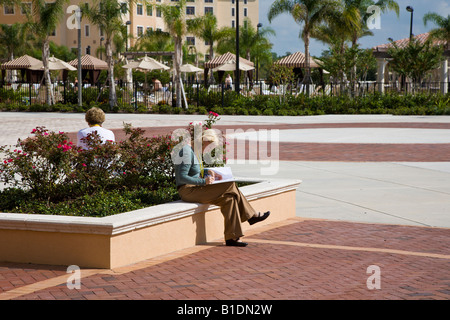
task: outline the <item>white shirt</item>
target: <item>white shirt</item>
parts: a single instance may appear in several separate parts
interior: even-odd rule
[[[115,141],[115,136],[113,132],[112,131],[99,126],[92,126],[94,127],[90,127],[80,130],[77,135],[77,145],[83,148],[83,149],[87,149],[88,147],[86,143],[80,140],[84,138],[85,138],[90,134],[94,132],[98,132],[96,133],[101,137],[102,143],[104,143],[109,140],[111,141]]]

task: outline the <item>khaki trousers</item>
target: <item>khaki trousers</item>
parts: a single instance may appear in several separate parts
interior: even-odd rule
[[[224,234],[225,240],[240,238],[243,235],[241,223],[246,221],[250,218],[255,215],[255,211],[233,181],[202,186],[186,185],[179,187],[178,191],[182,200],[188,202],[195,202],[205,204],[211,204],[219,206],[224,218]]]

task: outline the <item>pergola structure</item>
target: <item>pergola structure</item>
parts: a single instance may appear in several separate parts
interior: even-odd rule
[[[228,52],[222,55],[218,56],[217,56],[212,59],[204,64],[204,76],[205,82],[207,78],[208,80],[208,75],[210,68],[211,70],[213,69],[223,65],[228,62],[233,60],[236,61],[236,55],[230,52]],[[248,60],[241,57],[239,57],[239,63],[242,64],[252,67],[254,67],[254,63]],[[219,81],[220,83],[224,74],[224,71],[218,71],[219,73]],[[252,72],[251,70],[249,71],[244,71],[250,73],[250,77]]]
[[[304,79],[304,75],[302,69],[307,68],[306,59],[306,55],[302,52],[299,51],[292,54],[282,58],[276,61],[275,64],[286,66],[293,69],[294,74],[296,78],[299,82],[301,78]],[[309,59],[309,68],[318,68],[320,75],[320,82],[323,83],[323,70],[318,64],[316,60],[310,56]]]
[[[42,79],[43,75],[43,70],[31,70],[30,68],[38,65],[43,63],[41,61],[28,55],[25,55],[10,61],[3,63],[0,67],[2,71],[2,80],[6,70],[20,70],[23,77],[25,74],[27,81],[31,83],[37,83]]]
[[[89,73],[90,82],[93,86],[96,82],[97,83],[101,70],[108,70],[108,64],[104,61],[90,55],[85,55],[81,57],[82,79],[78,80],[81,81],[86,78]],[[69,62],[70,65],[76,68],[78,67],[78,59],[75,59]]]
[[[391,57],[388,52],[389,49],[393,47],[392,43],[388,43],[373,47],[373,54],[377,61],[377,77],[378,91],[383,94],[384,90],[386,73],[386,67]],[[439,69],[440,81],[440,89],[443,94],[446,94],[448,91],[449,74],[448,69],[448,60],[450,56],[450,51],[448,47],[444,52],[445,59],[443,60]],[[401,39],[393,42],[400,48],[403,48],[407,46],[410,40],[409,36],[408,38]],[[429,33],[424,33],[413,37],[422,44],[426,42],[429,37]],[[435,40],[432,45],[442,45],[446,43],[443,41]]]

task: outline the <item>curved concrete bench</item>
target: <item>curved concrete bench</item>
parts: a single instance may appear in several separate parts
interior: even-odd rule
[[[223,238],[223,218],[218,207],[177,201],[142,209],[100,218],[90,217],[54,216],[28,214],[0,213],[0,261],[61,265],[75,265],[92,268],[114,268],[126,265],[185,248]],[[295,192],[301,182],[297,180],[251,180],[239,179],[239,181],[256,182],[240,189],[257,211],[272,211],[270,218],[255,226],[281,221],[295,216]],[[244,223],[244,232],[252,227]]]

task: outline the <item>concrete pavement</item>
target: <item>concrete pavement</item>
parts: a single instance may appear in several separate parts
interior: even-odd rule
[[[81,290],[69,290],[66,286],[67,276],[65,267],[0,263],[0,299],[261,299],[450,299],[450,182],[450,159],[449,148],[450,117],[396,116],[382,115],[288,117],[222,116],[218,124],[236,128],[240,126],[276,128],[281,131],[279,147],[290,151],[281,153],[275,177],[301,179],[303,183],[297,191],[296,219],[259,229],[245,238],[251,245],[245,249],[223,247],[220,242],[184,250],[116,270],[84,270]],[[85,126],[82,114],[0,113],[0,144],[14,144],[19,137],[26,137],[35,126],[43,125],[52,130],[74,132]],[[206,116],[108,114],[105,128],[122,128],[123,121],[152,131],[163,126],[185,126],[192,121],[203,121]],[[230,164],[235,175],[248,177],[261,176],[266,163]],[[381,287],[374,289],[369,283],[370,265],[381,269]],[[358,153],[364,153],[363,161],[354,161]],[[320,152],[322,161],[312,161]],[[426,152],[417,158],[417,150]],[[365,130],[355,131],[355,126]],[[388,127],[394,130],[378,130]]]

